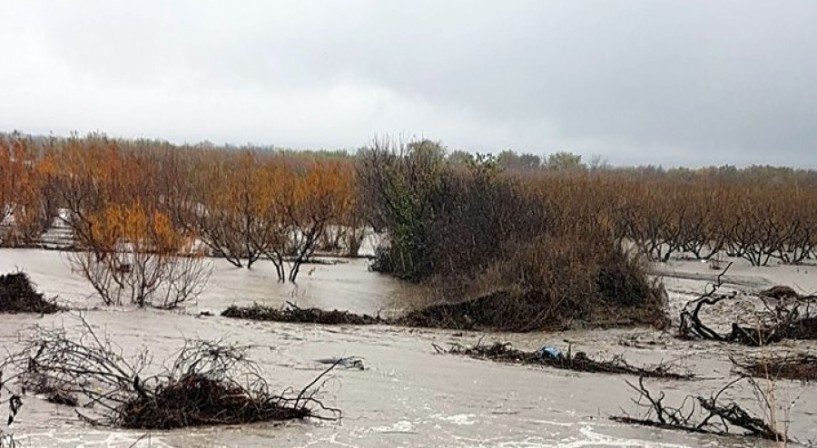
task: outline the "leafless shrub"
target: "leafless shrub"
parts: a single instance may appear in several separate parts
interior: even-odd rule
[[[106,305],[135,304],[140,307],[149,306],[166,309],[174,308],[197,298],[205,287],[211,273],[211,267],[204,257],[194,254],[164,254],[123,250],[118,252],[97,253],[93,251],[78,251],[68,253],[68,258],[73,270],[89,281],[92,286]]]
[[[299,392],[274,394],[254,363],[246,357],[248,347],[228,345],[218,341],[188,340],[167,367],[157,367],[146,349],[127,358],[108,338],[98,336],[87,322],[80,316],[82,332],[78,339],[69,338],[64,329],[40,329],[25,349],[14,357],[25,382],[34,382],[78,396],[82,407],[93,411],[75,411],[82,419],[93,424],[130,428],[165,429],[188,426],[245,423],[263,421],[311,418],[334,419],[339,417],[340,411],[325,407],[315,397],[321,381],[334,365],[325,371]]]

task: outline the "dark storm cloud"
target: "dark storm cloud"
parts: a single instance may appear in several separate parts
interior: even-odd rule
[[[817,167],[817,57],[817,3],[809,1],[766,2],[744,1],[627,2],[548,1],[372,1],[228,2],[0,2],[0,13],[8,24],[0,30],[1,69],[0,127],[34,132],[103,130],[113,135],[162,137],[177,141],[251,142],[299,147],[356,147],[378,134],[422,135],[442,140],[448,147],[484,151],[515,150],[544,153],[567,149],[584,154],[600,154],[617,163],[706,164],[767,163]]]

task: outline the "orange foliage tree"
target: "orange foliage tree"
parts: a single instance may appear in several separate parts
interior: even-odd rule
[[[496,159],[453,153],[446,156],[443,146],[426,140],[386,150],[387,140],[353,157],[346,154],[186,146],[146,140],[124,141],[100,136],[41,139],[8,134],[0,137],[0,245],[32,245],[58,214],[74,235],[74,249],[88,256],[80,270],[111,270],[110,290],[129,289],[115,293],[111,302],[128,301],[143,304],[159,293],[136,293],[122,270],[153,264],[134,255],[144,253],[147,260],[164,260],[155,266],[187,263],[198,246],[238,267],[250,267],[264,259],[273,262],[279,281],[295,281],[302,265],[320,251],[356,255],[368,225],[377,229],[393,228],[388,238],[410,249],[394,261],[414,266],[413,257],[428,259],[429,233],[436,230],[428,199],[454,194],[452,189],[460,187],[461,204],[451,205],[461,214],[486,207],[478,215],[491,215],[502,200],[479,197],[500,192],[486,186],[501,177],[540,208],[544,227],[610,234],[618,245],[638,249],[651,260],[661,262],[678,255],[706,260],[722,252],[760,266],[769,262],[800,263],[817,256],[817,173],[772,167],[684,169],[586,167],[577,156],[559,153],[543,164],[536,157],[518,156],[509,152]],[[474,260],[485,245],[462,240],[461,250]],[[386,199],[394,213],[386,216],[371,206]],[[477,232],[481,221],[462,221],[463,232]],[[486,175],[471,184],[468,175]],[[146,285],[157,283],[143,278]]]
[[[288,278],[292,282],[296,281],[301,265],[311,258],[318,246],[320,238],[324,235],[329,224],[341,222],[344,217],[348,217],[354,207],[354,171],[352,165],[335,162],[313,163],[306,172],[294,177],[286,195],[283,209],[287,226],[290,230],[292,262]]]
[[[0,136],[0,244],[10,246],[28,245],[36,240],[47,226],[49,214],[43,201],[44,197],[41,191],[42,185],[38,170],[38,158],[32,143],[29,138],[14,135],[10,136]]]
[[[69,139],[52,153],[57,165],[65,168],[56,172],[60,203],[69,211],[64,216],[65,223],[73,232],[77,249],[70,257],[73,268],[86,277],[107,305],[135,304],[140,307],[149,306],[171,308],[193,299],[199,294],[206,283],[209,271],[200,254],[194,250],[192,236],[178,232],[166,210],[167,196],[157,191],[154,174],[158,168],[153,161],[122,149],[117,143],[103,137],[92,136],[85,139]]]

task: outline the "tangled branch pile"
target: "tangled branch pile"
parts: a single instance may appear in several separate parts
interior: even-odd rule
[[[99,338],[88,323],[82,318],[83,333],[78,340],[70,339],[64,330],[41,329],[25,350],[14,357],[22,370],[24,385],[31,389],[43,388],[62,391],[66,394],[80,397],[79,404],[94,411],[94,416],[76,411],[82,419],[95,424],[128,428],[166,429],[190,426],[229,424],[311,418],[337,419],[340,411],[324,407],[315,397],[320,381],[334,366],[330,367],[295,396],[273,394],[254,363],[246,358],[248,348],[207,341],[187,341],[169,367],[162,368],[157,372],[146,350],[127,360],[108,338]],[[325,415],[315,409],[330,412]]]
[[[685,339],[699,339],[738,343],[751,346],[760,346],[778,342],[788,339],[798,340],[817,339],[817,316],[812,315],[812,305],[817,296],[801,296],[784,287],[776,287],[762,292],[759,298],[767,312],[756,314],[767,317],[765,321],[754,326],[741,325],[737,322],[731,323],[731,331],[727,333],[720,333],[702,321],[700,314],[705,307],[714,306],[722,301],[734,299],[737,293],[723,294],[718,292],[723,283],[723,277],[731,265],[731,262],[719,275],[716,283],[710,286],[704,294],[686,304],[680,315],[679,336]],[[767,301],[768,298],[780,299],[785,298],[791,299],[788,304],[781,303],[772,308]]]
[[[608,361],[598,361],[591,359],[583,352],[551,355],[542,351],[528,352],[514,349],[510,343],[503,343],[497,342],[491,345],[483,345],[479,344],[469,347],[458,344],[454,344],[447,350],[440,347],[435,344],[434,348],[438,353],[468,356],[477,359],[489,359],[494,361],[507,363],[548,366],[560,369],[584,372],[616,374],[629,374],[647,377],[681,380],[691,379],[693,375],[671,372],[668,365],[660,365],[651,369],[641,368],[630,365],[620,356]]]
[[[736,428],[744,430],[743,435],[779,442],[791,442],[787,435],[778,429],[774,421],[770,422],[749,413],[734,401],[719,402],[722,394],[731,389],[739,382],[747,380],[759,391],[759,387],[751,378],[741,377],[729,383],[711,397],[686,397],[678,408],[664,404],[665,395],[663,391],[656,397],[644,384],[644,378],[640,377],[637,385],[627,382],[630,387],[639,393],[639,398],[633,401],[639,406],[646,409],[646,415],[642,418],[634,418],[626,415],[610,417],[613,421],[691,432],[726,435]],[[765,405],[769,407],[774,406],[766,400]]]
[[[751,346],[761,346],[779,342],[785,340],[817,340],[817,317],[800,317],[800,305],[796,304],[787,309],[778,309],[771,322],[755,327],[743,326],[736,322],[732,323],[730,333],[720,333],[703,323],[699,315],[704,306],[710,306],[734,296],[726,295],[700,298],[690,302],[682,313],[679,333],[682,338],[689,339],[701,339],[725,342],[733,342]]]
[[[52,301],[45,300],[43,295],[35,290],[27,274],[19,272],[0,275],[0,312],[13,313],[25,312],[40,313],[55,313],[61,309]]]
[[[301,308],[291,302],[287,302],[287,306],[283,308],[276,308],[255,303],[251,306],[243,307],[232,305],[220,314],[225,317],[240,318],[254,320],[299,323],[313,323],[329,325],[339,325],[343,324],[356,325],[367,325],[385,323],[386,321],[378,316],[360,315],[344,311],[337,310],[327,311],[316,308]]]
[[[793,356],[773,356],[757,358],[741,362],[732,359],[733,364],[745,373],[754,377],[778,379],[785,379],[807,381],[817,381],[817,356],[806,354],[801,354]]]

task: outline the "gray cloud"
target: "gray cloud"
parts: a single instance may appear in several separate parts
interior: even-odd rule
[[[588,155],[601,154],[616,163],[683,165],[773,163],[817,168],[817,26],[817,3],[809,1],[765,2],[748,0],[665,2],[627,1],[387,1],[143,1],[137,2],[77,1],[55,2],[2,0],[0,10],[6,24],[0,31],[0,83],[0,128],[39,133],[101,130],[113,135],[158,137],[178,141],[250,142],[298,147],[331,148],[360,146],[376,134],[421,135],[438,139],[453,148],[495,152],[507,148],[543,154],[566,149]]]

